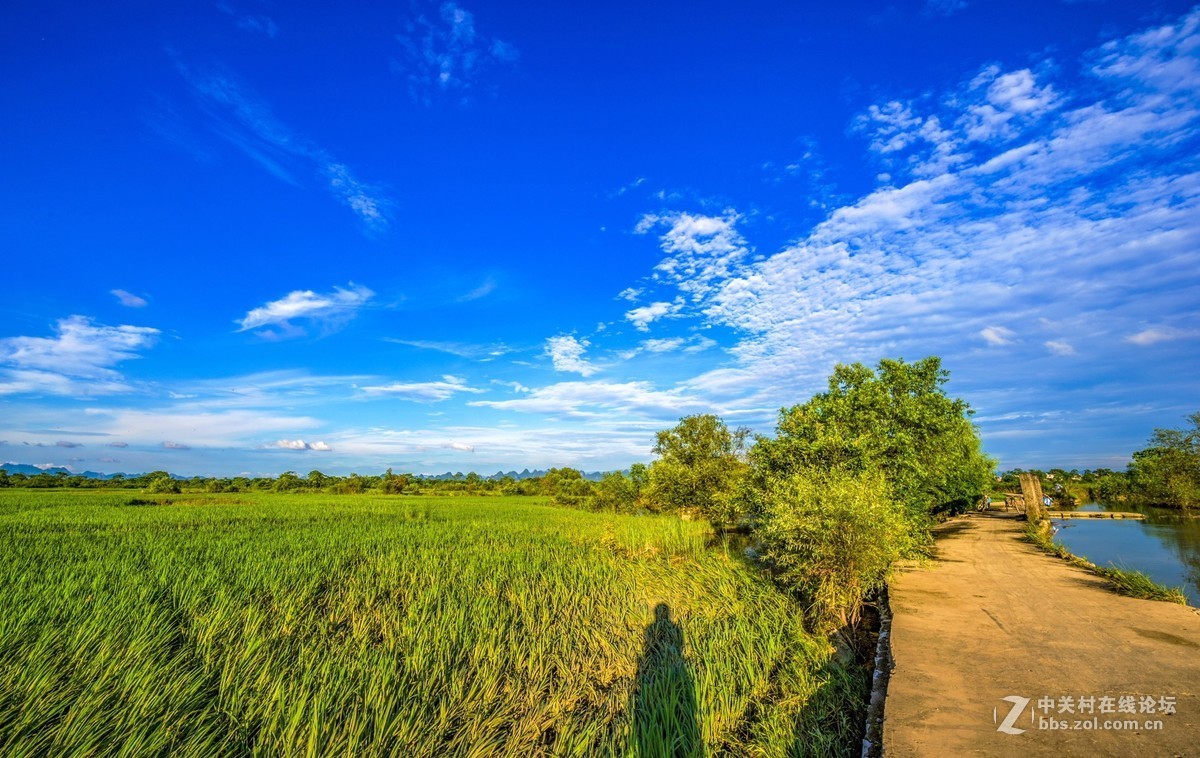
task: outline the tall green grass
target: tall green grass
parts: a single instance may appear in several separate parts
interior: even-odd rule
[[[0,494],[0,754],[10,756],[107,754],[294,755],[835,755],[856,752],[864,674],[832,663],[829,645],[806,634],[796,605],[740,557],[709,547],[707,525],[670,518],[605,515],[557,508],[523,498],[433,498],[254,494],[153,496],[121,492],[9,491]]]

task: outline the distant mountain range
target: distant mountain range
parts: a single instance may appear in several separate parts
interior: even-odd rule
[[[76,475],[93,479],[109,479],[119,476],[130,478],[139,475],[131,475],[122,473],[108,474],[90,471],[78,472],[73,472],[63,467],[52,467],[44,468],[28,464],[22,464],[10,462],[0,463],[0,470],[7,471],[10,475],[19,473],[29,476],[45,473],[55,477],[60,473],[70,476]]]
[[[130,479],[142,476],[142,474],[129,474],[124,472],[108,474],[93,471],[73,472],[63,467],[52,467],[44,468],[33,465],[10,462],[0,463],[0,469],[11,475],[19,473],[28,476],[33,476],[44,473],[55,476],[61,473],[70,476],[78,475],[85,478],[106,480],[118,477]],[[499,471],[489,476],[481,477],[487,480],[498,480],[508,477],[517,480],[543,477],[547,470],[530,470],[526,468],[520,472],[512,471],[507,472]],[[446,472],[438,475],[414,475],[421,479],[444,481],[464,480],[467,475],[461,472]],[[583,478],[592,481],[600,481],[607,472],[583,472]],[[183,480],[190,478],[171,474],[171,478]]]

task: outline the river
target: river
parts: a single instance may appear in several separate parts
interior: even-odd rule
[[[1137,507],[1120,504],[1109,506],[1088,502],[1077,510],[1103,511],[1108,510],[1141,512],[1147,517],[1144,521],[1132,520],[1069,519],[1053,522],[1060,527],[1054,539],[1075,554],[1086,558],[1097,565],[1139,570],[1162,584],[1181,587],[1193,606],[1200,606],[1200,518],[1194,511],[1188,515],[1178,510]]]

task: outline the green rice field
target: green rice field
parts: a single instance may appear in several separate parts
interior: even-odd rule
[[[712,544],[708,525],[666,517],[598,514],[552,506],[537,498],[293,494],[149,495],[132,491],[2,490],[0,505],[0,755],[337,755],[341,756],[716,755],[757,756],[857,754],[865,673],[835,664],[829,643],[806,634],[797,604],[733,550]]]

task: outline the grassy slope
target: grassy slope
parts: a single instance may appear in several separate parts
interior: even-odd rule
[[[602,515],[550,507],[528,498],[429,498],[299,495],[168,496],[166,504],[130,505],[137,493],[0,490],[0,734],[0,754],[17,755],[179,751],[209,754],[625,755],[661,753],[670,738],[734,755],[854,753],[861,681],[828,663],[829,647],[805,634],[795,604],[735,557],[705,546],[706,527],[669,518]],[[682,657],[668,653],[682,637]]]

